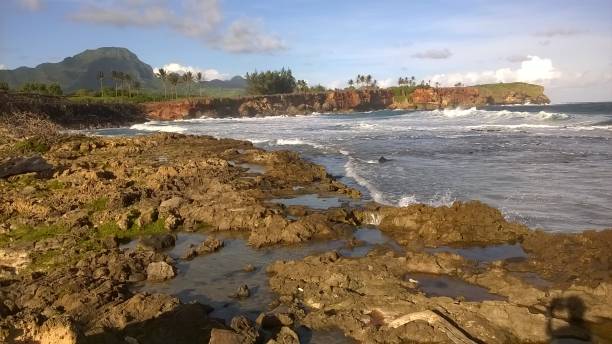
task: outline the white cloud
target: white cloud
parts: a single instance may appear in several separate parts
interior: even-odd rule
[[[240,19],[230,23],[225,30],[221,7],[218,0],[184,0],[172,3],[179,3],[181,11],[177,13],[169,3],[161,0],[132,0],[128,1],[112,0],[109,5],[90,5],[84,6],[69,16],[72,20],[89,23],[122,27],[166,27],[182,35],[199,40],[212,46],[228,52],[237,53],[267,53],[284,50],[285,46],[281,39],[264,31],[261,24],[257,20],[247,19]]]
[[[520,68],[516,69],[506,68],[476,72],[441,74],[434,75],[428,78],[434,83],[438,82],[444,85],[452,85],[459,82],[466,84],[497,83],[498,82],[518,82],[543,83],[560,78],[562,73],[553,66],[551,59],[543,58],[536,56],[528,56],[521,64]]]
[[[526,55],[511,55],[505,58],[509,62],[516,63],[521,62],[528,59],[528,56]]]
[[[565,37],[578,35],[584,33],[584,31],[576,29],[560,28],[556,28],[558,29],[552,29],[544,31],[537,32],[533,35],[538,36],[550,38],[558,36],[563,36]]]
[[[169,72],[175,72],[179,74],[183,74],[186,72],[190,71],[195,74],[199,72],[203,73],[204,80],[210,81],[216,79],[222,80],[226,80],[230,77],[226,74],[221,73],[215,69],[205,69],[197,67],[189,66],[185,66],[178,63],[169,63],[162,66],[163,67],[157,67],[153,69],[157,72],[158,68],[162,68]]]
[[[329,89],[341,89],[346,87],[347,85],[347,83],[339,80],[332,80],[332,81],[325,83],[322,85]]]
[[[41,0],[18,0],[18,3],[23,7],[28,10],[33,11],[37,11],[42,9],[43,7],[43,1]]]
[[[6,66],[4,64],[0,64],[0,70],[6,69]]]
[[[446,59],[452,56],[452,54],[450,50],[446,48],[442,49],[431,49],[426,51],[413,54],[411,57],[421,59]]]
[[[279,37],[267,34],[261,29],[261,25],[255,21],[242,19],[236,21],[231,24],[227,32],[219,42],[223,49],[230,52],[241,53],[266,52],[271,52],[283,50],[287,48]]]
[[[397,79],[389,78],[381,80],[378,81],[378,86],[382,88],[385,88],[393,86],[397,86]]]

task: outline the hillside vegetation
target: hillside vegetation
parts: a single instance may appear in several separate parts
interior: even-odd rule
[[[510,92],[521,93],[531,98],[536,98],[544,93],[544,87],[539,85],[531,84],[520,82],[514,82],[512,83],[501,83],[477,85],[473,86],[479,90],[481,96],[488,98],[490,96],[495,103],[503,103]]]
[[[58,84],[65,94],[80,93],[81,96],[92,96],[102,88],[105,90],[105,95],[116,94],[118,90],[130,89],[131,93],[141,90],[147,93],[163,93],[164,89],[162,81],[157,78],[152,67],[139,59],[137,55],[125,48],[113,47],[104,47],[96,49],[90,49],[56,63],[44,63],[34,67],[22,67],[12,70],[0,70],[0,84],[14,90],[21,90],[23,86],[30,83],[43,84]],[[246,86],[246,80],[239,75],[229,80],[203,80],[195,90],[207,92],[212,96],[233,96],[243,94]],[[118,73],[130,79],[128,80],[117,78]]]

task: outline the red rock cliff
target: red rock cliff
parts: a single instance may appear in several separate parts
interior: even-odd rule
[[[210,117],[242,117],[309,114],[313,112],[362,111],[384,109],[390,107],[393,102],[393,94],[385,90],[360,90],[358,91],[340,91],[321,93],[292,94],[228,98],[213,98],[147,103],[145,107],[147,115],[152,119],[165,120],[170,120],[205,116]]]
[[[150,119],[169,120],[200,117],[244,117],[309,114],[313,112],[342,112],[393,109],[439,108],[463,106],[476,106],[490,104],[548,103],[548,99],[544,94],[541,86],[518,83],[475,86],[471,87],[431,88],[417,88],[407,95],[397,96],[397,90],[389,89],[337,91],[322,93],[291,94],[229,98],[210,98],[149,103],[145,104],[145,111]]]

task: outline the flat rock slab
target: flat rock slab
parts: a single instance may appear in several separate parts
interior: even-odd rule
[[[53,165],[49,164],[46,160],[39,156],[33,156],[31,157],[19,157],[11,158],[0,163],[0,178],[6,178],[11,176],[16,175],[35,172],[38,173],[53,170]]]

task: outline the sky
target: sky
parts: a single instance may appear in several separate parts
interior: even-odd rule
[[[291,68],[296,78],[331,87],[342,87],[357,74],[372,74],[382,86],[395,85],[399,77],[411,77],[443,85],[522,81],[544,85],[552,102],[612,101],[612,0],[517,0],[513,1],[471,0],[381,0],[377,1],[289,0],[248,1],[230,0],[0,0],[0,69],[12,69],[22,66],[32,67],[45,62],[58,62],[83,50],[106,46],[127,47],[154,68],[165,67],[174,71],[194,70],[203,72],[207,78],[228,78],[256,70]]]

